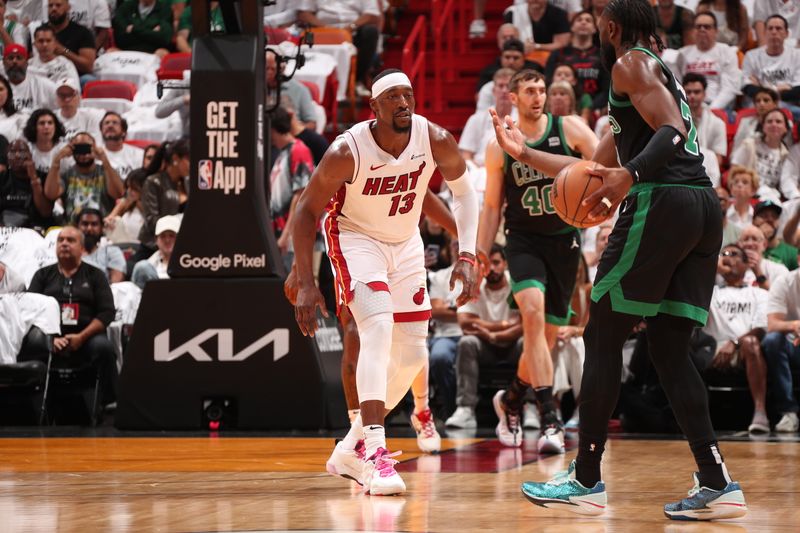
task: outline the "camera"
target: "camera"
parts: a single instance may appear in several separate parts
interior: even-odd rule
[[[92,145],[88,143],[77,143],[72,146],[72,150],[74,155],[87,155],[92,153]]]

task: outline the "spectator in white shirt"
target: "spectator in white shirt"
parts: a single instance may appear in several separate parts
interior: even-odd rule
[[[55,53],[56,47],[56,40],[54,31],[52,27],[48,25],[41,25],[34,32],[34,46],[38,54],[29,60],[29,72],[35,73],[44,76],[52,82],[57,83],[61,80],[68,78],[74,80],[75,85],[79,87],[79,76],[76,68],[74,64],[63,56],[60,56]]]
[[[682,73],[685,79],[686,73],[696,73],[705,76],[707,83],[705,101],[711,108],[720,109],[727,108],[733,104],[741,83],[741,72],[738,65],[738,59],[735,48],[725,44],[717,42],[717,20],[712,12],[697,13],[694,18],[695,43],[679,49],[685,60]]]
[[[143,159],[143,149],[125,143],[128,126],[127,122],[120,114],[113,111],[108,111],[103,117],[100,123],[100,128],[103,141],[109,161],[114,169],[124,181],[129,172],[140,167]]]
[[[352,32],[352,40],[357,50],[356,73],[357,90],[360,96],[369,96],[370,94],[366,85],[367,75],[374,61],[380,35],[378,24],[382,13],[376,0],[300,0],[297,5],[297,16],[300,21],[314,27],[329,26],[344,28]]]
[[[511,38],[504,43],[500,59],[501,68],[506,68],[510,69],[516,73],[525,67],[524,44],[519,39]],[[487,112],[488,109],[496,105],[493,93],[493,82],[491,81],[483,85],[478,92],[477,101],[476,112]]]
[[[26,26],[32,21],[42,20],[47,13],[46,6],[44,12],[41,0],[7,0],[6,5],[6,18],[15,20]]]
[[[781,108],[767,112],[763,122],[757,129],[757,135],[746,139],[739,148],[735,150],[731,158],[731,164],[755,169],[760,179],[760,186],[756,192],[761,199],[779,200],[782,194],[786,199],[793,199],[800,196],[796,175],[793,179],[782,179],[782,166],[788,154],[788,150],[784,142],[785,135],[791,130],[788,119]]]
[[[174,247],[177,234],[180,228],[181,218],[175,215],[167,215],[157,220],[155,231],[157,251],[148,258],[137,262],[132,272],[131,281],[143,290],[148,281],[156,279],[169,279],[169,275],[167,270]]]
[[[470,116],[463,130],[459,143],[459,148],[468,166],[484,167],[485,150],[490,140],[494,138],[494,132],[491,117],[487,111],[477,111]],[[501,68],[494,73],[493,80],[492,93],[497,113],[501,117],[512,114],[513,108],[508,90],[509,83],[515,71],[509,68]]]
[[[42,108],[55,109],[55,84],[47,79],[34,75],[28,75],[28,53],[26,48],[16,43],[5,47],[3,54],[3,64],[7,77],[13,88],[15,108],[19,111],[31,112],[36,109]]]
[[[800,346],[797,341],[800,336],[800,268],[778,279],[770,290],[767,308],[768,332],[762,344],[770,376],[771,394],[777,410],[782,417],[775,427],[775,432],[797,432],[800,425],[798,421],[798,403],[793,391],[792,367],[800,366]]]
[[[52,165],[52,160],[63,146],[65,137],[65,129],[54,113],[48,109],[38,109],[32,113],[23,131],[25,139],[28,140],[34,164],[37,171],[47,173]]]
[[[748,431],[755,433],[769,433],[769,422],[766,412],[766,394],[767,366],[761,351],[760,341],[764,336],[767,326],[766,310],[768,297],[768,291],[748,284],[743,280],[748,269],[745,250],[733,244],[723,247],[718,264],[718,272],[724,280],[723,286],[714,286],[707,322],[703,331],[715,339],[717,346],[715,355],[698,370],[703,371],[713,368],[724,372],[731,368],[744,367],[750,392],[754,403],[754,413]]]
[[[30,34],[26,25],[18,21],[13,17],[10,18],[6,17],[7,12],[6,7],[6,0],[0,0],[0,49],[7,45],[15,43],[27,47],[30,41]]]
[[[789,36],[795,41],[800,35],[800,1],[796,0],[755,0],[753,7],[752,20],[759,46],[766,44],[768,31],[767,24],[770,16],[776,14],[782,16],[787,22],[787,27],[789,31]],[[793,42],[790,46],[794,46]]]
[[[757,87],[762,86],[770,87],[780,94],[782,101],[796,105],[800,102],[800,50],[787,43],[788,33],[788,22],[782,15],[771,15],[765,21],[766,33],[764,46],[748,51],[745,56],[743,65],[742,90],[746,95],[752,98]]]
[[[264,26],[278,27],[291,26],[297,19],[297,9],[293,0],[277,0],[274,5],[264,6]]]
[[[704,167],[715,188],[720,182],[720,168],[724,158],[727,154],[727,137],[725,123],[711,111],[710,107],[705,103],[706,81],[705,76],[690,71],[683,79],[683,85],[694,123],[697,129],[697,142],[704,159]]]
[[[731,204],[726,211],[726,215],[727,223],[740,229],[741,230],[752,224],[754,213],[752,202],[753,197],[759,186],[759,178],[755,171],[751,169],[737,166],[733,166],[729,172],[727,183],[728,189],[732,198]]]
[[[442,417],[447,419],[455,410],[456,381],[455,366],[457,345],[462,333],[457,317],[456,300],[457,292],[450,291],[450,278],[454,265],[436,271],[429,272],[430,287],[429,291],[432,309],[432,323],[433,334],[429,344],[430,357],[429,374],[431,383],[435,389],[435,394],[443,408]],[[458,257],[458,240],[453,238],[450,242],[451,252],[451,257]]]
[[[718,28],[717,41],[743,50],[747,49],[750,32],[749,18],[747,8],[738,0],[700,0],[695,9],[695,13],[708,12],[713,13],[717,20]]]
[[[16,139],[20,137],[27,121],[27,114],[18,112],[14,104],[13,91],[11,85],[5,76],[0,75],[0,135],[10,140]]]
[[[94,137],[100,138],[100,122],[104,113],[101,109],[80,107],[81,99],[79,85],[73,78],[64,78],[57,83],[56,98],[58,107],[56,115],[64,127],[65,131],[65,138],[69,139],[79,132],[84,131],[89,133]]]
[[[742,231],[738,244],[747,253],[747,262],[750,270],[745,275],[744,279],[746,283],[768,290],[773,282],[781,276],[789,272],[787,268],[782,264],[763,257],[768,243],[761,229],[753,225],[745,227]]]
[[[756,134],[758,126],[762,123],[766,113],[779,107],[780,97],[776,91],[767,87],[759,87],[754,92],[753,101],[756,114],[742,117],[739,121],[733,143],[733,151],[737,150],[746,139]]]

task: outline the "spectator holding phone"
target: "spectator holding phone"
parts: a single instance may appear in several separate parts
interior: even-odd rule
[[[62,199],[66,219],[70,220],[85,207],[98,208],[105,217],[113,210],[115,200],[123,196],[125,191],[123,182],[110,163],[104,149],[96,145],[94,138],[85,131],[75,135],[69,143],[57,153],[53,160],[45,184],[45,196],[51,200]],[[62,159],[74,157],[75,164],[63,169],[61,167]]]

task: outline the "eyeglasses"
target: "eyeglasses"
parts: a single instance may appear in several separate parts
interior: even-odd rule
[[[694,27],[696,29],[702,29],[709,30],[714,28],[715,27],[711,24],[695,24]]]
[[[740,257],[742,253],[736,250],[725,250],[720,253],[721,258],[722,257]]]

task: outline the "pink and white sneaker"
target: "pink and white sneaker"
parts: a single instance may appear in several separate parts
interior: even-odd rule
[[[363,471],[361,478],[365,493],[373,495],[393,495],[403,493],[406,489],[405,484],[393,466],[399,462],[393,458],[402,452],[397,452],[390,454],[385,448],[379,448],[369,459],[364,462]]]
[[[365,446],[363,440],[359,440],[353,450],[348,450],[343,447],[343,441],[338,442],[326,464],[326,469],[329,474],[336,476],[340,476],[351,480],[363,485],[361,477],[364,469],[364,458]]]
[[[441,447],[441,438],[437,431],[432,414],[431,410],[428,408],[418,413],[412,413],[411,418],[411,423],[417,434],[417,443],[419,448],[422,452],[431,453],[439,452]]]

